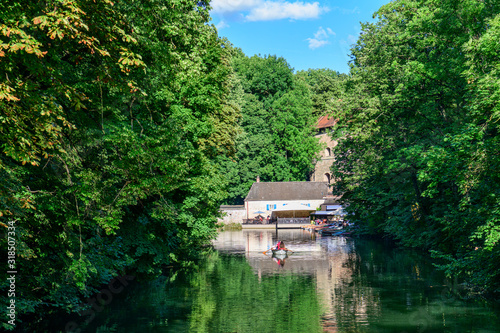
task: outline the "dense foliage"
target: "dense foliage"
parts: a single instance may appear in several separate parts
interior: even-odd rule
[[[273,56],[257,56],[247,57],[238,50],[232,61],[237,80],[232,88],[233,101],[241,107],[240,132],[236,141],[236,153],[234,157],[223,159],[224,172],[229,178],[229,202],[241,204],[251,186],[259,176],[262,181],[306,181],[314,167],[314,159],[320,149],[317,140],[313,137],[315,121],[313,114],[312,94],[309,86],[293,74],[293,70],[284,58]]]
[[[352,51],[351,75],[334,101],[336,115],[341,120],[334,137],[341,142],[335,149],[336,162],[333,169],[340,181],[337,190],[344,193],[344,200],[350,204],[351,218],[372,231],[388,233],[410,246],[426,248],[448,263],[441,266],[450,276],[460,276],[487,292],[500,293],[500,201],[499,106],[500,80],[498,51],[500,47],[500,5],[498,1],[460,0],[434,1],[400,0],[384,5],[376,14],[377,22],[362,25],[362,33]]]
[[[296,77],[306,83],[309,87],[311,91],[311,97],[313,105],[313,114],[315,118],[319,118],[321,116],[330,115],[335,104],[332,102],[344,91],[343,83],[350,77],[346,74],[343,74],[330,69],[308,69],[310,70],[297,72]]]
[[[82,298],[95,294],[98,287],[124,270],[137,277],[157,276],[166,265],[189,265],[191,257],[213,237],[219,203],[241,203],[257,176],[263,181],[307,181],[320,147],[313,135],[316,118],[331,109],[340,121],[333,138],[340,142],[334,152],[336,159],[333,168],[338,193],[343,195],[352,219],[371,232],[384,232],[396,237],[407,245],[429,249],[447,264],[440,266],[450,275],[458,275],[486,291],[500,293],[500,177],[499,131],[500,121],[500,3],[492,0],[398,0],[385,5],[376,14],[377,22],[362,25],[362,34],[352,50],[352,68],[349,76],[329,70],[309,70],[295,74],[284,58],[273,56],[247,56],[219,38],[210,22],[208,1],[164,0],[159,1],[131,0],[123,1],[55,0],[44,1],[12,0],[0,2],[0,215],[2,256],[7,259],[7,231],[15,230],[17,283],[16,304],[17,313],[43,315],[54,310],[79,311]],[[3,272],[0,290],[4,296],[9,286]]]
[[[123,270],[136,277],[157,275],[165,265],[187,265],[191,256],[214,235],[218,207],[224,196],[225,179],[217,172],[216,157],[233,152],[238,108],[228,100],[232,74],[229,50],[209,23],[208,4],[203,1],[166,0],[162,1],[129,0],[114,3],[110,1],[64,0],[35,1],[9,0],[0,3],[0,179],[0,220],[3,232],[11,225],[15,232],[17,257],[15,268],[22,273],[17,276],[16,309],[18,314],[35,313],[40,316],[53,309],[76,311],[81,299],[96,293],[96,288]],[[6,295],[7,281],[3,275],[1,290]],[[2,237],[1,249],[5,252],[7,237]]]

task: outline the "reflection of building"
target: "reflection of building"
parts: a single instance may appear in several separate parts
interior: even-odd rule
[[[336,125],[337,120],[332,117],[330,118],[327,116],[323,116],[318,119],[316,127],[317,128],[317,132],[316,136],[319,140],[320,144],[323,144],[325,147],[321,154],[321,159],[317,161],[315,165],[315,169],[311,177],[311,181],[316,181],[317,182],[321,181],[329,183],[333,182],[331,170],[330,169],[333,163],[334,159],[332,152],[333,147],[337,146],[337,142],[332,140],[330,135],[333,127]]]
[[[220,233],[217,239],[214,243],[214,247],[220,252],[239,253],[244,254],[253,270],[265,274],[279,272],[283,270],[295,273],[314,276],[324,276],[324,280],[328,280],[328,275],[331,270],[331,261],[339,262],[338,272],[349,272],[348,268],[341,266],[345,261],[345,253],[350,250],[346,243],[346,238],[330,238],[327,244],[316,240],[317,234],[302,230],[280,230],[277,237],[275,230],[260,230],[227,231]],[[284,267],[278,267],[272,259],[272,252],[262,253],[275,245],[278,239],[285,242],[286,246],[294,251],[286,261]]]
[[[345,318],[355,317],[347,325],[362,326],[368,322],[368,309],[379,309],[376,291],[359,283],[352,282],[359,278],[354,275],[355,271],[351,263],[356,257],[354,242],[350,239],[343,237],[322,237],[304,230],[280,230],[278,234],[270,230],[244,230],[242,231],[227,231],[220,233],[218,239],[214,242],[214,246],[218,251],[230,253],[238,253],[245,256],[250,266],[259,278],[269,275],[286,273],[314,277],[318,294],[322,298],[318,300],[324,305],[324,312],[321,316],[324,332],[333,332],[342,331],[339,327],[346,327]],[[285,259],[284,265],[278,265],[273,259],[271,253],[263,254],[263,252],[275,244],[278,238],[284,241],[287,247],[295,252]]]
[[[282,217],[309,217],[310,212],[314,211],[324,203],[328,192],[328,184],[325,182],[261,182],[257,181],[252,186],[245,200],[245,206],[248,220],[258,215],[272,215]]]

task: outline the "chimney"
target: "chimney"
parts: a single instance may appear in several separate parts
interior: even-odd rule
[[[256,182],[259,183],[260,181],[260,176],[258,175],[256,179]]]

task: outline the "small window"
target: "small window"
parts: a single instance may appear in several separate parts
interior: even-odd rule
[[[331,156],[331,149],[330,148],[326,148],[325,151],[325,156],[327,157]]]
[[[331,177],[329,173],[325,173],[324,177],[324,181],[328,183],[330,183],[330,181]]]

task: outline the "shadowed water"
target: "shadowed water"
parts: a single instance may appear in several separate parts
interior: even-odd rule
[[[456,282],[448,280],[429,263],[428,258],[408,251],[392,247],[379,241],[356,240],[342,237],[321,237],[302,230],[280,230],[278,236],[293,253],[285,258],[274,258],[267,250],[277,242],[275,230],[253,230],[249,231],[222,232],[214,243],[216,251],[208,256],[198,271],[161,278],[153,282],[130,285],[101,308],[86,326],[89,317],[72,318],[83,332],[402,332],[500,332],[500,311],[491,304],[475,301],[466,302],[459,299]]]

